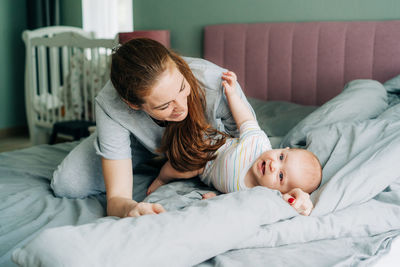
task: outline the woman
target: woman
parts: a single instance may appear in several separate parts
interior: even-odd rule
[[[134,201],[132,198],[133,174],[138,165],[145,162],[166,151],[177,154],[187,151],[214,151],[226,141],[219,133],[223,132],[237,137],[237,128],[221,88],[221,76],[225,70],[205,60],[188,58],[183,59],[157,42],[149,39],[133,39],[118,48],[112,55],[111,79],[100,92],[96,98],[96,118],[97,128],[96,133],[86,139],[70,152],[54,173],[51,185],[56,195],[63,197],[81,198],[106,191],[107,197],[107,214],[111,216],[126,217],[134,217],[146,214],[155,214],[165,211],[161,205]],[[193,163],[200,165],[211,159],[210,153],[194,154],[188,152],[185,157]],[[216,141],[204,142],[204,135]],[[242,90],[237,86],[238,93],[245,99]]]

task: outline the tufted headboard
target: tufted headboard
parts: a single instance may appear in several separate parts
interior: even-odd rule
[[[308,105],[320,105],[338,94],[342,89],[344,84],[354,79],[369,78],[384,82],[400,73],[400,19],[391,21],[335,22],[266,23],[244,24],[227,24],[206,26],[204,36],[204,58],[236,72],[240,83],[247,96],[268,100],[283,100]]]

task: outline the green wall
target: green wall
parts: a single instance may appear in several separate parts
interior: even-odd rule
[[[82,27],[82,1],[80,0],[60,0],[60,10],[61,14],[60,15],[61,25],[78,27]]]
[[[27,21],[26,17],[27,11],[26,4],[26,0],[0,0],[0,130],[22,126],[26,125],[24,90],[25,49],[21,36],[23,31],[27,28]],[[60,0],[60,7],[61,12],[60,16],[62,25],[81,27],[82,23],[81,0]]]
[[[271,22],[291,21],[346,20],[381,20],[400,19],[400,0],[395,0],[161,0],[133,0],[135,30],[160,29],[169,29],[171,33],[171,47],[183,55],[202,57],[202,30],[205,25],[224,23]]]
[[[21,36],[22,32],[26,27],[26,0],[1,0],[0,3],[0,129],[24,125],[26,124],[25,115],[24,88],[24,44]]]

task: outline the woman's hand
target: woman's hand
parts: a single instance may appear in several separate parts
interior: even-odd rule
[[[310,195],[306,193],[299,188],[294,188],[296,189],[293,189],[287,193],[282,195],[283,199],[287,202],[300,214],[306,216],[308,216],[311,212],[313,208],[313,203],[311,202]]]
[[[236,85],[237,77],[235,73],[231,71],[227,71],[227,72],[222,73],[222,84],[224,88],[225,95],[231,95],[236,93],[235,87]]]
[[[124,217],[138,217],[144,215],[154,214],[158,214],[166,211],[165,210],[160,204],[141,202],[136,202],[135,204],[130,207]]]
[[[160,204],[156,204],[143,202],[137,202],[133,200],[128,198],[118,197],[114,197],[107,200],[107,212],[108,216],[115,216],[123,218],[128,217],[136,217],[148,214],[158,214],[166,211]]]

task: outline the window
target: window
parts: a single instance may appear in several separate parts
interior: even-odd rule
[[[115,37],[118,32],[129,32],[133,31],[133,6],[132,4],[133,0],[82,0],[83,29],[87,31],[95,32],[97,38],[104,38],[111,39]]]

